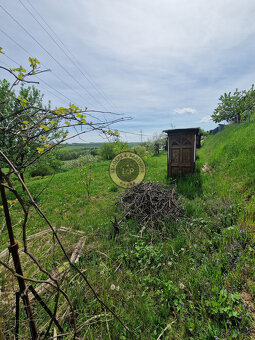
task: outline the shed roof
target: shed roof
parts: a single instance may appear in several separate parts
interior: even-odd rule
[[[181,134],[196,134],[196,136],[199,132],[199,128],[185,128],[183,129],[176,129],[164,130],[162,131],[168,134],[168,135]]]

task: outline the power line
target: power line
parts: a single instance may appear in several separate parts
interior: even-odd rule
[[[25,31],[40,47],[56,62],[64,71],[66,73],[80,86],[92,97],[97,101],[96,98],[89,93],[78,80],[74,78],[74,77],[57,59],[45,48],[44,47],[29,31],[12,16],[0,3],[0,6],[5,13],[10,17],[11,17],[13,21]]]
[[[18,1],[21,3],[21,4],[28,12],[33,18],[40,26],[49,36],[54,42],[62,51],[73,65],[75,66],[74,62],[73,61],[67,54],[65,51],[52,36],[43,26],[37,19],[29,9],[25,6],[21,0]],[[83,87],[86,92],[96,101],[101,105],[102,105],[93,95],[78,82],[79,83],[81,87]]]
[[[140,129],[140,133],[137,133],[124,131],[117,129],[118,132],[128,134],[139,136],[141,136],[142,129],[141,131]],[[7,56],[5,56],[9,59],[18,65],[19,65],[18,63],[11,58]],[[148,137],[152,137],[152,135],[142,134],[144,136]],[[1,62],[4,64],[8,67],[10,66],[5,63],[5,62]],[[48,84],[47,83],[43,81],[48,86],[50,85]],[[41,80],[37,75],[36,78],[40,79]],[[46,89],[47,91],[52,92],[50,91]],[[55,95],[57,97],[60,99],[59,97]],[[62,95],[64,94],[59,93]],[[54,87],[53,89],[55,90]],[[52,94],[54,95],[53,92]],[[109,113],[111,113],[110,111]],[[95,116],[94,118],[96,118]],[[91,131],[93,131],[92,129]],[[93,110],[92,111],[93,113]]]
[[[8,37],[9,39],[24,51],[27,55],[31,56],[32,54],[8,34],[0,28],[1,33]],[[85,99],[80,95],[80,93],[74,89],[70,88],[69,85],[54,72],[51,73],[62,83],[68,88],[69,88],[74,92],[83,100]],[[61,95],[69,100],[71,101],[69,102],[75,102],[68,98],[64,95],[61,92]],[[50,87],[56,91],[56,92],[60,93],[60,91],[53,88],[52,86],[48,85]],[[7,58],[11,59],[14,62],[19,65],[19,63],[18,63],[9,57],[5,54]],[[47,68],[42,62],[41,64],[46,70]],[[42,82],[46,83],[45,81],[41,80]]]
[[[40,83],[40,87],[41,87],[45,90],[50,93],[57,98],[61,100],[62,100],[61,98],[48,89],[43,87],[43,85],[42,87]],[[11,67],[6,63],[2,61],[1,60],[1,64],[3,64],[9,68],[10,69]],[[9,58],[12,62],[15,62],[18,66],[18,63],[14,61],[14,60],[7,56],[5,57]],[[40,77],[36,76],[34,76],[38,79],[43,82],[42,78],[41,80]],[[46,83],[48,87],[49,86],[50,88],[50,85]],[[53,88],[56,92],[58,90],[56,90]],[[63,97],[64,95],[60,93]],[[70,103],[69,101],[68,104]]]
[[[41,82],[43,83],[50,88],[58,93],[63,97],[69,101],[66,101],[67,104],[69,104],[73,101],[71,100],[59,91],[58,90],[54,88],[46,82],[39,77],[40,76],[35,76],[36,78],[40,80],[40,84]],[[57,98],[61,100],[62,100],[59,96],[55,94],[48,89],[46,88],[47,91],[52,94]],[[41,87],[41,84],[40,85]]]
[[[141,133],[135,133],[124,131],[118,130],[117,128],[118,132],[120,132],[134,135],[141,136]],[[152,137],[152,135],[143,134],[143,136],[150,137]]]
[[[92,114],[90,113],[100,113],[118,115],[123,115],[109,111],[107,112],[95,110],[88,110],[90,109],[86,110],[86,115],[91,117],[99,121],[104,122]],[[73,101],[69,98],[53,87],[43,80],[37,75],[34,75],[34,76],[53,90],[57,92],[62,96],[69,101],[68,104],[72,103]],[[19,63],[10,57],[5,53],[4,56],[10,60],[14,63],[18,65],[19,65]],[[62,100],[61,98],[46,88],[46,90],[57,98],[61,100]],[[10,68],[10,66],[4,62],[2,61],[0,62],[4,64],[9,68]]]
[[[115,105],[108,99],[104,93],[96,84],[92,79],[89,79],[89,77],[88,73],[83,70],[80,66],[79,62],[78,61],[74,55],[63,42],[58,36],[54,30],[50,27],[46,21],[36,9],[29,0],[27,0],[27,1],[32,8],[48,28],[55,36],[58,40],[63,46],[63,47],[60,46],[56,40],[43,26],[36,18],[30,10],[23,4],[21,0],[19,0],[20,2],[23,6],[30,14],[42,28],[62,51],[71,62],[79,71],[84,77],[98,93],[99,94],[107,101],[110,106],[114,107]],[[70,56],[66,53],[66,49],[70,55]],[[71,56],[72,58],[69,57]]]
[[[45,84],[53,90],[57,92],[62,96],[69,101],[68,104],[72,103],[73,101],[69,98],[67,97],[59,91],[40,78],[40,77],[36,75],[33,77],[35,77]],[[4,56],[10,60],[17,65],[21,65],[19,63],[10,57],[5,53]],[[59,99],[61,99],[58,96],[47,89],[45,89],[49,92]],[[1,61],[1,63],[2,63],[9,67],[10,68],[7,64]]]

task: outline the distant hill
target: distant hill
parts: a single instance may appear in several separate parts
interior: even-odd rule
[[[87,143],[66,143],[61,145],[60,147],[63,149],[72,151],[79,150],[86,148],[96,148],[100,147],[100,146],[105,143],[99,142],[91,142]],[[128,142],[128,146],[132,147],[140,143],[137,142]]]

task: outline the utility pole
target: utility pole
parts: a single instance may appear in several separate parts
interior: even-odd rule
[[[140,130],[141,138],[141,144],[143,140],[142,129]]]

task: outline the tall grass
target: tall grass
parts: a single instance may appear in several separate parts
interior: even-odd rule
[[[161,228],[156,230],[149,226],[140,234],[142,226],[130,219],[122,222],[119,234],[114,240],[112,223],[113,217],[122,218],[122,211],[114,204],[123,190],[111,182],[108,172],[109,162],[103,161],[92,164],[91,199],[87,199],[85,191],[81,184],[80,172],[77,168],[56,175],[48,188],[38,198],[38,202],[56,227],[62,226],[74,230],[83,230],[86,234],[86,244],[78,265],[84,271],[100,297],[112,307],[139,339],[170,339],[250,339],[254,325],[253,315],[243,296],[244,291],[254,302],[255,292],[254,219],[254,171],[255,134],[253,135],[255,124],[236,126],[232,126],[212,137],[208,137],[198,154],[198,159],[195,173],[180,179],[166,179],[166,152],[158,156],[144,155],[146,166],[146,180],[176,185],[179,194],[185,205],[185,217],[175,222],[165,221]],[[77,311],[77,321],[79,325],[84,324],[79,335],[81,339],[132,339],[122,326],[97,303],[84,283],[71,272],[70,280],[64,281],[62,286],[69,294]],[[39,255],[40,244],[34,250],[40,258],[41,262],[53,271],[56,264],[61,265],[61,256],[56,249],[56,255],[44,256],[45,250]],[[45,225],[34,212],[29,220],[28,235],[44,229]],[[36,196],[50,178],[46,178],[29,182],[30,191]],[[77,240],[77,235],[61,235],[69,252]],[[66,331],[71,324],[67,316],[62,322]],[[37,314],[42,326],[45,321],[38,307]],[[15,206],[12,211],[17,222],[20,214]],[[202,172],[204,163],[210,164],[210,171]],[[4,325],[6,333],[12,321],[9,319]],[[20,225],[15,230],[21,241]],[[52,303],[51,296],[46,296],[48,302]],[[86,322],[97,314],[93,322]],[[27,338],[25,332],[21,339]],[[6,240],[5,230],[3,239]]]

